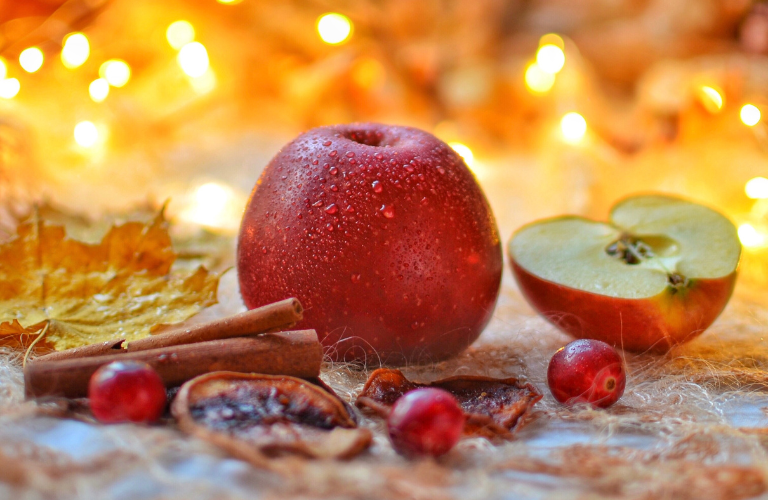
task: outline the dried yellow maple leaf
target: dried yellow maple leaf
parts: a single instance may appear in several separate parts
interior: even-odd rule
[[[97,245],[69,239],[63,227],[47,225],[42,220],[19,225],[16,238],[0,246],[0,346],[27,347],[49,323],[45,337],[35,345],[37,352],[66,349],[122,337],[129,341],[148,336],[156,325],[181,322],[216,302],[218,276],[201,267],[194,271],[171,272],[176,257],[164,218],[161,213],[150,225],[134,222],[113,227]]]

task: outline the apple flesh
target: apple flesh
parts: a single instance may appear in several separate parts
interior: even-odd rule
[[[544,220],[524,226],[513,236],[508,248],[512,270],[521,291],[535,310],[561,329],[575,337],[596,339],[627,350],[664,352],[699,335],[714,322],[727,303],[734,288],[741,248],[735,228],[729,220],[710,208],[677,198],[660,195],[630,197],[613,207],[609,224],[568,216]]]
[[[302,301],[305,319],[299,327],[316,329],[330,359],[394,364],[432,362],[453,356],[472,344],[489,320],[499,293],[502,268],[502,254],[497,227],[484,195],[461,158],[449,146],[427,133],[413,128],[368,124],[352,124],[317,128],[302,135],[284,147],[264,170],[246,207],[239,237],[237,262],[241,292],[247,307],[253,308],[294,296]]]

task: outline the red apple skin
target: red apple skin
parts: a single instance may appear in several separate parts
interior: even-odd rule
[[[669,287],[659,295],[643,299],[629,299],[604,296],[561,285],[535,276],[516,263],[510,255],[511,267],[521,292],[536,311],[560,329],[577,338],[587,338],[600,340],[616,347],[635,352],[665,352],[674,346],[691,340],[699,335],[714,322],[726,305],[734,289],[737,272],[719,279],[691,279],[688,288],[675,292]]]
[[[296,328],[315,328],[331,359],[392,364],[435,362],[455,355],[471,345],[490,319],[499,293],[503,261],[497,226],[485,197],[461,158],[447,145],[419,129],[371,124],[351,124],[312,129],[285,146],[266,167],[252,194],[245,211],[238,244],[238,268],[241,292],[246,305],[253,308],[294,296],[304,304],[304,319]]]

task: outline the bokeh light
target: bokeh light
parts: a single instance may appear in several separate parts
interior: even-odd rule
[[[536,61],[539,67],[544,71],[548,73],[555,74],[561,71],[565,63],[565,55],[563,50],[558,46],[551,44],[540,46],[536,56]]]
[[[339,44],[345,41],[350,37],[352,30],[352,24],[349,18],[339,13],[328,13],[319,17],[317,23],[317,30],[320,37],[325,43],[332,44]]]
[[[107,97],[109,93],[110,86],[106,79],[102,78],[98,78],[92,82],[89,86],[89,92],[91,99],[95,102],[100,102],[104,101]]]
[[[745,192],[747,197],[753,199],[763,199],[768,198],[768,179],[764,177],[755,177],[747,182],[745,186]]]
[[[98,130],[94,123],[90,121],[82,121],[77,124],[74,129],[74,137],[77,144],[86,148],[94,146],[98,139]]]
[[[20,90],[20,83],[18,79],[14,78],[9,78],[7,79],[0,80],[0,98],[10,99],[16,96]]]
[[[187,75],[194,78],[202,76],[209,69],[209,57],[206,49],[200,42],[191,42],[182,47],[177,57],[177,61],[183,72]]]
[[[217,0],[218,2],[219,3],[227,5],[234,5],[239,3],[243,0]]]
[[[531,92],[538,93],[546,93],[552,88],[555,82],[555,75],[549,72],[543,71],[535,61],[527,67],[525,74],[525,80],[526,86]]]
[[[185,20],[178,20],[169,25],[166,31],[166,38],[171,47],[178,50],[187,44],[193,42],[195,38],[195,30],[192,24]]]
[[[19,62],[22,68],[29,73],[33,73],[37,71],[42,67],[44,60],[43,52],[38,47],[30,47],[21,52],[19,58]]]
[[[207,182],[197,187],[193,192],[191,198],[187,201],[186,206],[179,214],[180,218],[188,222],[204,226],[209,229],[233,233],[238,230],[244,207],[245,200],[229,186],[216,182]]]
[[[740,112],[740,116],[741,120],[745,125],[750,126],[754,126],[760,121],[761,117],[761,113],[759,109],[755,106],[751,104],[746,104],[741,108]]]
[[[1,56],[0,59],[0,81],[6,78],[7,76],[7,64],[5,60]]]
[[[553,33],[549,33],[542,36],[539,41],[539,47],[542,47],[546,45],[554,45],[565,51],[565,44],[563,39],[560,35]]]
[[[560,124],[563,137],[566,142],[573,144],[580,142],[586,134],[587,128],[587,123],[583,116],[576,112],[570,112],[562,117]]]
[[[472,168],[474,165],[474,155],[472,151],[469,147],[462,143],[458,142],[450,142],[448,145],[462,158],[468,167]]]
[[[99,73],[100,77],[105,79],[111,86],[118,87],[122,87],[127,84],[131,76],[131,70],[129,65],[125,61],[117,59],[113,59],[107,61],[100,66]]]
[[[73,69],[83,65],[90,55],[90,46],[87,37],[81,33],[72,33],[65,37],[61,55],[62,62],[68,69]]]
[[[757,248],[765,246],[768,241],[765,235],[761,233],[753,226],[749,223],[742,223],[738,229],[738,236],[743,246],[750,248]]]
[[[714,113],[721,111],[724,105],[724,100],[721,93],[716,88],[709,86],[702,86],[700,89],[700,100],[707,111]]]

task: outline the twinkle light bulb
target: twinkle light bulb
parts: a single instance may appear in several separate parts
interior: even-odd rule
[[[9,78],[0,80],[0,98],[11,99],[17,95],[20,90],[20,83],[18,79],[14,78]]]
[[[90,121],[82,121],[77,124],[74,129],[74,137],[77,144],[87,148],[92,147],[98,141],[98,130],[94,123]]]
[[[759,109],[755,106],[751,104],[746,104],[741,108],[740,112],[740,116],[741,120],[745,125],[750,126],[755,126],[760,121],[761,117],[761,113]]]
[[[100,77],[106,80],[111,86],[118,87],[122,87],[127,84],[131,76],[131,70],[129,65],[125,61],[117,59],[113,59],[107,61],[100,66],[99,73]]]
[[[317,30],[320,37],[324,42],[333,45],[339,44],[347,40],[350,36],[352,32],[352,23],[348,17],[338,13],[328,13],[319,17],[317,23]]]
[[[33,73],[37,71],[41,68],[44,61],[44,56],[42,51],[36,47],[30,47],[21,52],[19,58],[19,62],[22,68],[29,73]]]
[[[183,46],[177,56],[177,61],[183,72],[187,75],[194,78],[202,76],[209,69],[209,57],[206,49],[200,42],[192,42]]]
[[[104,101],[107,97],[109,93],[110,86],[107,80],[103,78],[98,78],[92,82],[89,86],[89,92],[91,99],[95,102],[100,102]]]
[[[195,30],[192,24],[185,20],[178,20],[169,25],[166,31],[166,38],[171,47],[178,50],[187,44],[193,42],[195,38]]]
[[[586,134],[587,128],[587,123],[583,116],[576,112],[570,112],[563,116],[560,124],[563,137],[566,142],[573,144],[580,142]]]
[[[65,37],[61,55],[62,63],[69,69],[73,69],[78,67],[85,63],[90,54],[90,46],[87,37],[81,33],[72,33]]]

